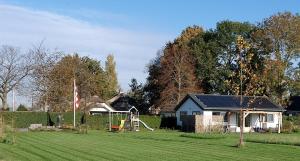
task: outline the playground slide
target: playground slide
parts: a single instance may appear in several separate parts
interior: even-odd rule
[[[145,128],[147,128],[149,130],[153,131],[154,129],[149,127],[149,126],[146,125],[143,121],[139,120],[139,122],[143,124]]]

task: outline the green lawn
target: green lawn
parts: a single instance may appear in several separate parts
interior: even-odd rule
[[[300,134],[246,134],[245,138],[252,142],[247,142],[245,148],[236,148],[235,146],[238,141],[238,134],[215,135],[184,133],[173,131],[156,130],[152,132],[148,131],[120,133],[112,133],[100,131],[89,131],[88,135],[63,132],[35,132],[21,133],[17,134],[17,144],[13,145],[4,144],[0,143],[0,160],[140,160],[151,160],[155,161],[160,160],[273,160],[299,160],[300,156],[300,148],[297,144],[293,145],[267,144],[256,142],[267,140],[271,138],[276,141],[300,142]]]

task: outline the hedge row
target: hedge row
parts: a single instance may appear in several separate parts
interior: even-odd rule
[[[13,126],[17,128],[26,128],[30,126],[30,124],[40,124],[47,125],[47,113],[45,112],[3,112],[0,114],[4,117],[5,124],[12,124],[11,120],[13,120]],[[104,130],[107,128],[108,122],[108,115],[86,115],[86,122],[91,129]],[[159,116],[140,115],[140,119],[144,122],[149,126],[156,129],[160,127],[161,120]],[[68,125],[72,125],[73,123],[73,112],[64,112],[66,113],[62,113],[63,117],[63,123]],[[58,113],[51,112],[50,114],[51,120],[55,123],[57,123],[57,116],[60,114]],[[125,118],[125,115],[120,116],[114,115],[114,124],[117,124],[118,121]],[[81,121],[82,113],[78,112],[77,114],[76,112],[76,124],[80,124]]]

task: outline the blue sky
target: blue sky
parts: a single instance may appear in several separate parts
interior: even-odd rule
[[[117,69],[119,81],[123,90],[128,90],[128,84],[133,76],[141,82],[145,82],[146,75],[145,66],[151,59],[155,57],[157,51],[163,47],[166,42],[174,39],[186,27],[192,25],[199,25],[206,29],[214,28],[217,22],[224,20],[243,21],[247,21],[253,23],[257,23],[277,12],[290,11],[294,13],[300,13],[300,1],[296,0],[254,0],[250,1],[234,0],[211,0],[207,1],[193,0],[81,0],[0,0],[0,45],[12,45],[20,47],[24,52],[29,48],[45,39],[45,46],[52,50],[56,49],[69,53],[77,53],[99,59],[103,62],[107,54],[114,53],[117,64]]]
[[[246,1],[238,0],[211,0],[207,1],[195,0],[116,0],[33,0],[0,0],[3,3],[22,6],[37,10],[42,10],[64,15],[70,16],[74,18],[83,20],[94,24],[132,29],[132,30],[161,32],[173,35],[179,34],[183,28],[190,25],[197,24],[202,26],[207,29],[215,27],[216,22],[226,19],[240,21],[248,21],[254,23],[259,22],[263,19],[277,12],[288,11],[295,13],[299,12],[300,1],[296,0],[251,0]]]

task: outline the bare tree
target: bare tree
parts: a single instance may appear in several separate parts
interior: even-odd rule
[[[7,98],[9,92],[13,90],[17,85],[19,85],[24,78],[29,75],[29,74],[32,70],[32,58],[30,52],[25,54],[21,54],[19,49],[15,47],[11,46],[2,46],[0,49],[0,98],[2,102],[2,106],[3,110],[7,110],[8,109]]]
[[[183,45],[180,46],[169,44],[165,50],[165,55],[161,58],[162,74],[159,79],[160,84],[166,88],[162,89],[160,103],[166,108],[172,108],[181,101],[182,98],[188,93],[198,92],[202,90],[198,87],[198,82],[195,75],[195,62],[192,56],[188,51],[187,47]]]
[[[43,110],[45,110],[48,104],[48,93],[49,87],[51,83],[50,74],[51,70],[53,69],[55,65],[62,57],[62,52],[56,51],[52,52],[47,49],[43,46],[43,41],[38,45],[33,47],[30,51],[30,52],[34,57],[33,61],[34,59],[33,71],[31,75],[31,80],[32,80],[31,84],[32,96],[33,96],[38,99],[37,102],[38,103],[43,107]]]

